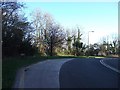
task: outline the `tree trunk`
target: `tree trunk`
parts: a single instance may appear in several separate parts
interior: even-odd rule
[[[53,44],[52,37],[51,35],[51,39],[50,50],[50,56],[53,56]]]

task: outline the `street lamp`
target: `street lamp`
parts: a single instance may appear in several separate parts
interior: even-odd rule
[[[89,55],[89,33],[91,32],[95,32],[93,31],[88,31],[88,57]]]
[[[91,32],[95,32],[93,31],[88,31],[88,49],[89,47],[89,33]]]

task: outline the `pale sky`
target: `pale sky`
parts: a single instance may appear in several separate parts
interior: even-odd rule
[[[83,42],[87,44],[88,40],[88,32],[90,31],[94,31],[94,33],[89,33],[89,40],[91,44],[99,42],[102,42],[99,40],[102,40],[102,37],[107,37],[109,41],[117,35],[118,31],[118,3],[116,2],[25,2],[27,8],[23,10],[30,21],[30,13],[37,8],[38,9],[39,7],[42,12],[47,12],[51,14],[55,20],[61,24],[64,28],[74,28],[78,26],[83,34],[82,38]]]

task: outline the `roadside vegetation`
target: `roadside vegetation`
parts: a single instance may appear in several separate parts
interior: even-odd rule
[[[2,84],[3,88],[11,88],[14,82],[16,73],[19,69],[28,65],[41,61],[49,59],[64,58],[88,58],[89,55],[89,58],[102,57],[116,56],[116,57],[120,56],[120,42],[116,39],[111,42],[110,42],[103,40],[100,44],[96,43],[92,45],[86,45],[82,40],[82,34],[79,26],[73,29],[70,29],[75,33],[70,33],[69,30],[65,30],[60,24],[55,21],[49,13],[43,13],[42,11],[38,10],[31,11],[32,13],[32,18],[31,22],[28,22],[27,17],[25,17],[23,11],[22,13],[22,9],[24,9],[24,3],[12,2],[0,2],[0,6],[2,9]]]

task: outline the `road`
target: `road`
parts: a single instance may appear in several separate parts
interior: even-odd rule
[[[102,65],[100,62],[101,59],[96,59],[93,58],[89,59],[75,59],[70,61],[63,64],[60,70],[59,78],[60,82],[60,88],[118,88],[118,87],[120,83],[120,74]]]
[[[109,65],[114,68],[118,69],[120,72],[120,59],[118,58],[109,58],[107,59],[103,59],[103,62]]]
[[[119,85],[117,84],[120,84],[120,74],[114,71],[109,68],[106,67],[100,63],[100,60],[102,59],[92,58],[77,58],[75,59],[61,59],[49,60],[37,63],[27,67],[23,68],[19,71],[17,75],[15,85],[14,84],[13,88],[118,88]]]
[[[59,85],[59,72],[62,65],[64,63],[70,60],[72,60],[72,58],[70,59],[62,59],[48,60],[37,63],[24,68],[20,69],[17,74],[15,84],[14,83],[13,88],[57,88],[61,87]]]

